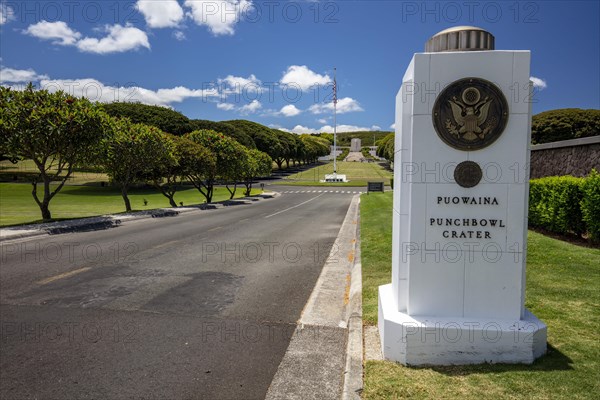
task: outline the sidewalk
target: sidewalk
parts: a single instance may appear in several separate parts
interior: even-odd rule
[[[298,322],[287,351],[282,360],[267,393],[266,399],[359,399],[362,388],[362,321],[361,272],[359,238],[359,209],[360,195],[355,195],[336,240],[319,278]]]

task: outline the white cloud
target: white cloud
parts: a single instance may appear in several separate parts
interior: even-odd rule
[[[313,129],[300,125],[296,125],[295,127],[290,130],[284,129],[280,129],[285,131],[298,134],[309,133],[319,133],[319,131],[315,129]]]
[[[103,28],[109,34],[101,39],[86,37],[81,40],[81,33],[73,30],[64,22],[60,21],[56,22],[41,21],[28,27],[23,33],[45,40],[52,40],[53,44],[68,46],[76,46],[80,51],[99,54],[103,54],[133,50],[143,47],[150,49],[150,45],[146,33],[139,29],[129,25],[124,26],[117,24]]]
[[[35,24],[29,26],[24,32],[25,34],[45,40],[52,40],[53,44],[68,46],[71,45],[75,45],[81,37],[80,33],[73,30],[64,22],[60,21],[54,22],[48,22],[43,20]]]
[[[287,117],[292,117],[297,115],[301,113],[302,111],[292,104],[288,104],[288,105],[282,107],[279,113]]]
[[[153,90],[140,87],[120,87],[108,86],[94,79],[56,80],[43,79],[40,83],[41,88],[54,92],[61,90],[77,97],[86,97],[92,101],[107,102],[119,101],[124,102],[139,102],[144,104],[155,105],[168,106],[172,103],[178,103],[190,98],[205,98],[216,97],[220,94],[213,90],[197,90],[179,86],[174,88]]]
[[[298,88],[304,91],[306,91],[315,86],[324,86],[332,83],[331,78],[327,75],[321,75],[314,72],[304,65],[300,66],[296,65],[291,65],[286,71],[280,81],[281,85],[287,85]]]
[[[342,124],[337,126],[337,133],[344,132],[367,131],[375,131],[380,129],[380,127],[376,125],[369,127],[364,127],[352,125],[346,125]],[[329,133],[333,133],[334,127],[329,125],[321,127],[319,131]]]
[[[242,91],[249,92],[260,92],[262,82],[252,73],[248,78],[240,77],[229,75],[225,78],[219,78],[218,81],[219,85],[225,86],[224,91],[227,93],[242,93]]]
[[[236,32],[234,28],[244,14],[252,12],[253,3],[249,0],[222,0],[218,1],[210,0],[185,0],[184,5],[190,9],[189,16],[199,25],[205,25],[213,35],[217,36],[222,35],[232,35]]]
[[[11,21],[15,20],[14,12],[13,8],[3,3],[0,3],[0,25],[3,25]]]
[[[100,54],[104,54],[118,52],[123,52],[131,50],[135,50],[141,47],[150,48],[148,38],[146,33],[139,29],[129,25],[123,26],[116,24],[115,25],[106,27],[107,36],[100,39],[86,37],[78,42],[77,46],[81,51]]]
[[[283,131],[299,134],[310,133],[333,133],[334,127],[329,125],[325,125],[318,129],[315,129],[301,125],[297,125],[291,129],[277,128]],[[337,133],[345,132],[366,131],[373,131],[381,129],[376,125],[369,127],[364,127],[352,125],[341,125],[337,125]]]
[[[397,124],[394,123],[390,125],[390,129],[394,129],[395,131],[395,125]]]
[[[137,0],[136,7],[139,12],[143,14],[147,25],[151,28],[159,28],[176,27],[184,19],[184,12],[177,0]]]
[[[179,41],[182,41],[186,39],[186,36],[184,32],[182,31],[174,31],[173,34],[172,34],[175,39]]]
[[[540,90],[547,88],[547,82],[543,79],[532,76],[531,75],[530,79],[532,82],[534,87]]]
[[[239,108],[239,110],[242,115],[246,115],[255,113],[257,111],[262,108],[262,104],[257,100],[253,100],[253,101]]]
[[[321,124],[325,124],[329,122],[328,121],[326,118],[321,118],[316,121]]]
[[[31,69],[25,70],[20,70],[9,68],[0,68],[0,83],[6,83],[4,82],[15,83],[23,83],[36,82],[43,79],[48,79],[48,76],[44,75],[38,75],[35,71]]]
[[[230,103],[218,103],[217,106],[217,108],[222,110],[229,111],[234,109],[235,107],[235,105]]]
[[[344,97],[346,98],[339,99],[337,103],[337,113],[341,114],[345,113],[352,112],[364,111],[360,105],[357,101],[349,97]],[[334,109],[333,101],[329,103],[321,104],[315,104],[310,107],[309,106],[309,110],[314,114],[333,113]]]

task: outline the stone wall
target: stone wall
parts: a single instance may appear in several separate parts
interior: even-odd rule
[[[587,175],[594,168],[600,172],[600,136],[576,139],[536,145],[531,146],[531,178],[539,178],[549,176],[556,176],[569,175],[581,177]]]

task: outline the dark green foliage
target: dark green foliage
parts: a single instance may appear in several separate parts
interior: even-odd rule
[[[370,153],[370,148],[368,147],[362,147],[361,152],[363,156],[367,159],[374,159],[374,158]]]
[[[581,210],[583,215],[583,219],[587,226],[587,228],[590,238],[594,242],[600,242],[600,173],[594,169],[584,180],[581,189],[583,192],[583,198],[581,201]]]
[[[316,162],[318,158],[330,154],[330,145],[328,140],[312,135],[304,134],[299,136],[302,143],[302,155],[300,159],[306,164]]]
[[[530,180],[529,205],[529,223],[531,226],[544,228],[550,231],[562,234],[573,233],[579,235],[586,232],[586,225],[583,219],[580,202],[583,200],[584,194],[582,187],[585,178],[579,178],[568,176],[563,176],[559,177],[548,177]]]
[[[153,126],[164,132],[180,136],[193,130],[190,125],[190,120],[184,115],[178,112],[168,108],[159,106],[152,106],[139,103],[126,103],[114,102],[116,103],[104,104],[101,106],[110,116],[122,118],[125,117],[134,123],[141,123],[146,125]]]
[[[118,103],[104,104],[102,107],[109,115],[117,117],[126,117],[135,123],[141,123],[159,128],[161,131],[179,136],[198,130],[212,130],[221,133],[234,139],[248,148],[256,148],[254,142],[250,136],[244,133],[244,131],[230,124],[205,120],[191,120],[183,114],[168,108],[159,106],[153,106],[137,103]],[[266,129],[270,128],[262,127]]]
[[[273,130],[263,125],[247,120],[232,120],[223,122],[232,126],[253,140],[256,148],[268,154],[273,158],[276,158],[268,149],[268,145],[278,146],[277,139],[274,134]]]
[[[395,149],[395,133],[390,133],[380,140],[375,143],[378,147],[376,154],[380,157],[384,158],[392,162],[394,161]]]
[[[226,122],[217,122],[206,120],[195,119],[190,121],[191,130],[187,132],[199,130],[212,130],[223,134],[234,139],[243,145],[250,149],[255,149],[256,145],[251,136],[250,136],[237,126]]]
[[[600,135],[600,110],[590,109],[558,109],[540,113],[532,117],[532,144],[538,144]]]

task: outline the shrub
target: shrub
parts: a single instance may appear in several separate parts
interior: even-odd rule
[[[600,173],[594,169],[589,176],[585,178],[581,186],[583,197],[580,203],[583,220],[587,226],[588,233],[592,242],[600,242]]]
[[[529,221],[530,225],[543,228],[560,234],[573,233],[580,235],[586,231],[586,225],[583,219],[582,212],[580,204],[583,199],[584,193],[582,189],[584,178],[577,178],[569,176],[564,176],[560,177],[549,177],[538,179],[530,180],[529,215]]]
[[[347,148],[343,148],[341,154],[337,157],[337,161],[344,161],[344,159],[348,156],[349,152],[349,149]]]

